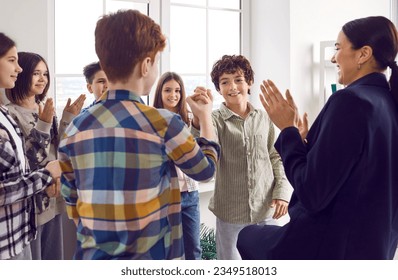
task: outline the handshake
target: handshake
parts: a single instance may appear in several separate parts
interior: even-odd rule
[[[49,171],[50,172],[53,179],[54,179],[55,183],[45,189],[46,194],[50,197],[59,197],[60,195],[60,177],[62,172],[58,160],[53,160],[46,165],[45,169]]]

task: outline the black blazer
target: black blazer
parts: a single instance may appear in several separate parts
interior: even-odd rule
[[[287,176],[294,189],[293,195],[289,210],[291,221],[279,231],[273,247],[268,256],[273,259],[392,259],[397,246],[398,236],[398,107],[393,101],[385,75],[380,73],[372,73],[360,79],[343,89],[338,91],[331,96],[312,126],[307,136],[308,144],[303,143],[296,128],[287,128],[281,132],[275,146],[282,158]]]

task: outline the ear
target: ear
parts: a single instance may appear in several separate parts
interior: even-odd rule
[[[86,85],[89,92],[92,93],[93,93],[92,86],[91,84],[87,83],[87,85]]]
[[[146,57],[141,63],[141,74],[144,78],[145,77],[148,75],[151,64],[151,59],[150,57]]]
[[[363,64],[369,60],[370,60],[373,55],[373,51],[371,47],[369,46],[363,46],[359,51],[359,55],[358,64]]]

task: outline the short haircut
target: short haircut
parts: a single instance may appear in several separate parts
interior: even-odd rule
[[[125,82],[133,71],[136,64],[140,62],[147,57],[150,57],[154,62],[156,54],[164,49],[166,42],[165,36],[161,33],[161,29],[159,25],[155,23],[152,19],[136,10],[119,10],[118,12],[103,16],[97,23],[95,31],[95,48],[102,68],[106,74],[109,81],[113,82],[120,81]]]
[[[10,38],[3,33],[0,33],[0,58],[4,56],[11,48],[16,46],[15,42]]]
[[[215,62],[212,69],[211,74],[212,81],[217,91],[220,91],[220,87],[219,85],[220,81],[220,77],[224,74],[230,74],[238,72],[242,73],[245,79],[248,84],[252,84],[254,81],[254,73],[251,67],[250,63],[244,56],[240,55],[224,55],[221,59]],[[250,89],[249,92],[250,95]]]
[[[83,68],[83,73],[85,77],[87,83],[92,84],[93,82],[94,77],[96,73],[102,70],[102,69],[99,62],[94,62],[87,65]]]
[[[18,78],[15,83],[15,87],[11,89],[6,89],[6,95],[10,102],[15,103],[19,103],[27,97],[29,92],[32,85],[32,79],[34,71],[36,67],[41,61],[45,63],[47,70],[48,70],[48,65],[45,59],[41,56],[39,54],[27,52],[18,52],[18,56],[19,58],[18,62],[23,70],[18,76]],[[36,102],[42,101],[46,96],[48,90],[50,86],[50,75],[49,70],[48,73],[48,82],[41,95],[36,96]]]

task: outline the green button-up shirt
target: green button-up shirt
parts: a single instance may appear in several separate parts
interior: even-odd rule
[[[268,217],[272,216],[274,210],[269,207],[273,199],[290,200],[292,188],[286,177],[280,156],[274,147],[275,135],[274,127],[265,111],[256,109],[249,103],[250,111],[245,120],[227,108],[224,103],[220,108],[212,113],[213,122],[221,149],[221,157],[217,164],[217,170],[214,195],[210,201],[209,208],[217,217],[226,222],[237,224],[257,223],[263,221]],[[193,128],[193,133],[198,136],[198,131]]]

